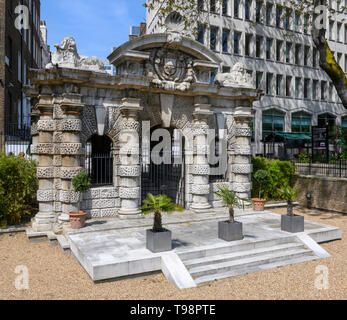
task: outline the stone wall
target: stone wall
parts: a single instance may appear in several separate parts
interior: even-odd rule
[[[315,208],[335,211],[338,212],[347,213],[347,179],[334,178],[330,177],[310,176],[296,176],[295,187],[296,188],[301,190],[300,195],[298,200],[301,205],[305,206],[307,205],[306,194],[311,192],[312,196],[312,207]]]
[[[88,192],[83,195],[83,200],[81,204],[81,209],[87,211],[89,218],[95,218],[114,217],[118,215],[118,211],[120,207],[120,199],[119,197],[118,188],[110,187],[101,187],[97,188],[91,188]]]

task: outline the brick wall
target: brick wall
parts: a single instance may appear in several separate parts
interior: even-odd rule
[[[301,190],[300,195],[298,200],[301,205],[305,206],[307,205],[306,194],[311,192],[312,196],[312,207],[315,208],[335,211],[338,212],[347,213],[347,179],[334,178],[330,177],[312,176],[296,176],[295,187],[296,188]]]

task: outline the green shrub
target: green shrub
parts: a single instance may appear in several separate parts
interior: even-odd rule
[[[84,171],[82,171],[72,179],[72,183],[75,192],[79,192],[84,193],[88,191],[91,185],[91,180],[88,176],[88,174]]]
[[[26,160],[21,157],[9,156],[0,153],[0,227],[5,227],[9,224],[13,224],[20,223],[24,216],[32,215],[32,205],[35,201],[38,187],[38,181],[36,175],[36,162]]]
[[[269,178],[267,183],[263,184],[262,189],[262,193],[263,197],[267,199],[280,200],[281,198],[280,189],[288,187],[292,185],[293,179],[295,172],[295,167],[288,161],[283,161],[271,159],[261,157],[257,157],[252,159],[253,166],[252,183],[253,181],[252,197],[255,198],[259,196],[260,186],[259,182],[254,177],[255,173],[260,170],[264,170],[268,172]]]

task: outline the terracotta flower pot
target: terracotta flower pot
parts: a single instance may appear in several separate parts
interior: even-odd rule
[[[86,219],[87,213],[83,211],[74,211],[69,213],[70,220],[70,224],[72,229],[79,229],[84,227]]]
[[[266,200],[264,199],[253,198],[252,200],[254,205],[254,207],[253,205],[254,211],[264,211],[265,207]]]

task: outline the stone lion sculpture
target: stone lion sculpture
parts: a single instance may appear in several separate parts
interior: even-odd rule
[[[232,68],[231,72],[229,73],[218,73],[215,78],[215,83],[221,86],[228,87],[236,87],[240,86],[245,87],[253,87],[253,80],[252,78],[247,71],[244,65],[243,64],[238,62]]]
[[[51,69],[55,65],[59,67],[72,68],[106,73],[105,67],[103,62],[98,58],[94,56],[90,57],[81,56],[78,54],[77,47],[74,37],[65,37],[60,44],[55,45],[56,52],[52,53],[52,62],[45,67]]]

